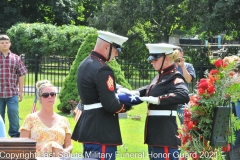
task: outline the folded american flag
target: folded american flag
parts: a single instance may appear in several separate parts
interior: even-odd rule
[[[119,100],[120,101],[124,104],[128,106],[138,105],[139,104],[143,102],[143,101],[140,100],[138,95],[132,95],[124,93],[120,93],[116,94],[116,95]]]

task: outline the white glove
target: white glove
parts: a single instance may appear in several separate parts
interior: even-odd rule
[[[145,101],[152,104],[160,104],[160,101],[158,97],[148,96],[150,97],[140,97],[138,98],[142,101]]]
[[[125,88],[119,88],[117,91],[117,93],[124,93],[132,95],[138,95],[139,97],[140,93],[140,92],[135,90],[131,90],[131,92],[129,89]]]

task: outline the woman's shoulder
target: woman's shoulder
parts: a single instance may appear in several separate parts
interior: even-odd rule
[[[35,113],[31,113],[26,116],[26,119],[32,118],[30,119],[34,118],[38,118],[38,116],[37,112],[33,112]]]
[[[59,116],[60,121],[63,121],[68,122],[68,119],[64,116],[57,114],[58,118]]]
[[[37,113],[30,113],[32,114],[28,114],[24,120],[24,123],[27,123],[25,124],[30,123],[28,124],[38,123],[40,120],[38,117]]]
[[[59,126],[66,128],[64,127],[68,128],[70,127],[70,125],[69,120],[64,116],[60,115],[58,115],[59,117],[59,119],[58,123],[59,121]]]

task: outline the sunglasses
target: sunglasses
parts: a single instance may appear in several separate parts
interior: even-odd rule
[[[56,97],[56,92],[49,92],[51,93],[46,92],[44,93],[42,93],[41,97],[46,98],[50,97],[48,96],[50,95],[52,97]]]
[[[112,45],[118,52],[119,54],[121,51],[120,45]]]

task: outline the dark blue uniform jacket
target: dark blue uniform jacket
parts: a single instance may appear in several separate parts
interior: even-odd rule
[[[118,117],[118,113],[126,111],[126,106],[119,101],[115,96],[116,88],[114,74],[111,68],[105,63],[107,61],[103,56],[93,51],[80,65],[78,70],[77,81],[78,89],[81,100],[84,105],[87,105],[97,103],[101,103],[103,107],[95,109],[88,110],[84,110],[75,127],[72,136],[73,140],[85,143],[89,143],[113,145],[121,145],[122,143]]]
[[[184,78],[180,72],[175,70],[175,65],[171,65],[170,67],[166,68],[159,73],[152,81],[150,85],[138,89],[140,92],[140,96],[148,96],[159,97],[160,101],[160,105],[150,104],[148,105],[148,109],[153,110],[169,110],[176,111],[178,104],[184,104],[189,102],[189,92],[185,82]],[[145,143],[149,145],[156,146],[166,146],[176,148],[180,145],[180,140],[175,136],[179,134],[177,131],[178,127],[176,121],[176,116],[147,116],[145,126]]]

